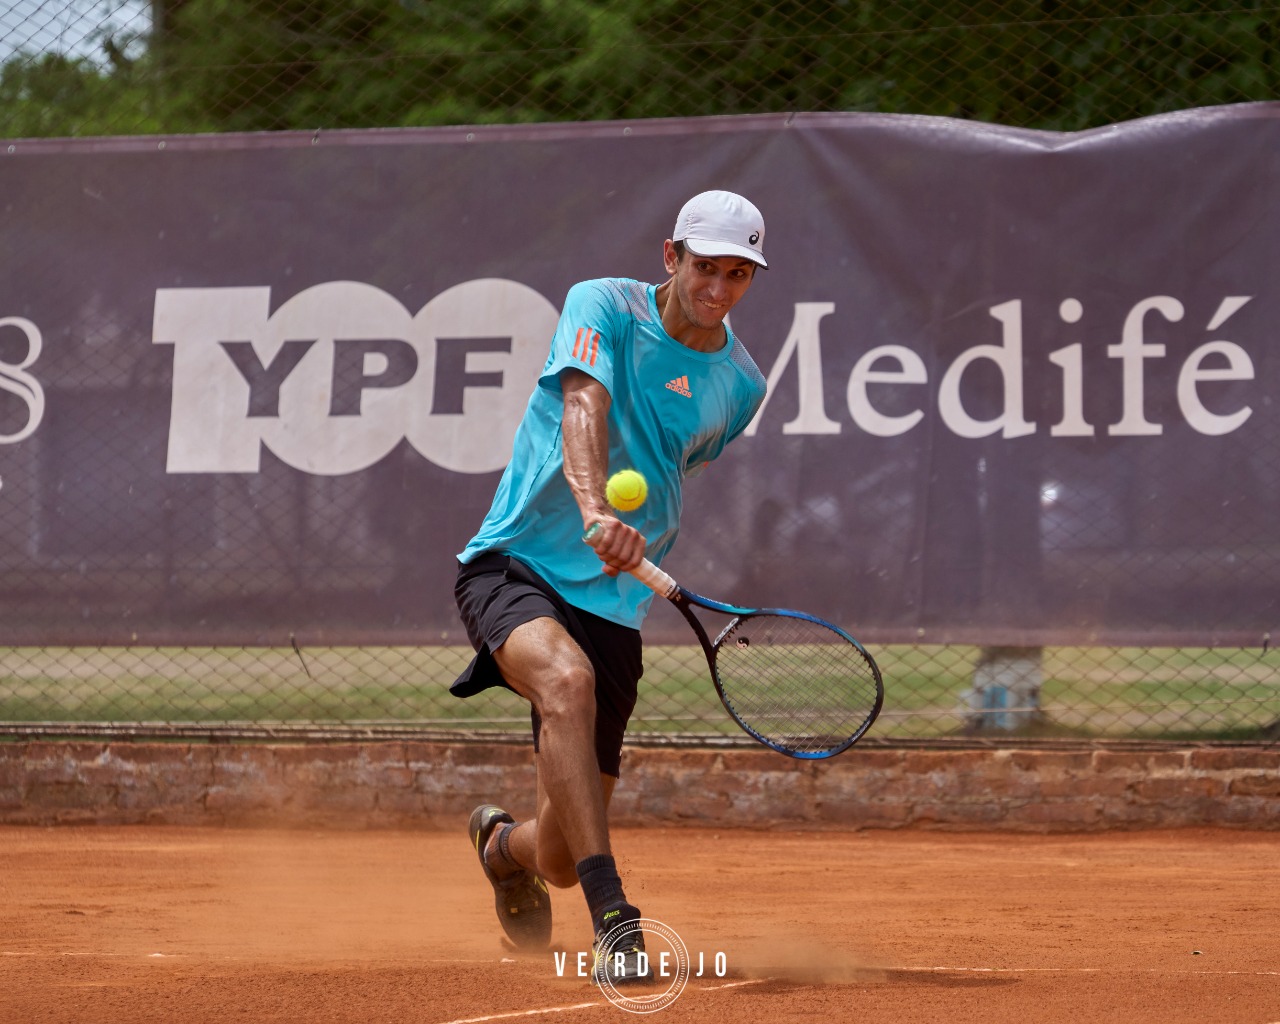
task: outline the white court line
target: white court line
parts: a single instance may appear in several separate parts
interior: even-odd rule
[[[458,1019],[443,1024],[484,1024],[484,1022],[564,1012],[607,1005],[603,1002],[587,1002],[572,1005],[502,1013],[478,1017]],[[771,980],[767,977],[726,983],[722,985],[710,986],[698,989],[698,991],[715,991],[756,984]]]
[[[701,987],[696,991],[716,991],[757,984],[773,980],[775,979],[765,977],[725,983],[720,985],[708,986]]]
[[[9,957],[67,957],[128,958],[173,958],[191,955],[190,954],[153,952],[149,953],[139,953],[67,951],[55,952],[31,951],[0,951],[0,956]]]
[[[571,1005],[502,1013],[492,1015],[461,1019],[445,1022],[445,1024],[479,1024],[490,1021],[565,1012],[593,1007],[607,1005],[603,1002],[590,1002]]]
[[[1253,971],[1182,968],[1115,968],[1109,969],[1093,968],[1008,968],[941,966],[937,967],[897,968],[903,971],[998,973],[1020,974],[1025,973],[1100,973],[1104,971],[1111,973],[1194,974],[1202,975],[1280,976],[1280,971],[1270,970]]]
[[[932,972],[964,972],[987,973],[1099,973],[1104,969],[1098,968],[1003,968],[979,967],[942,966],[934,967],[912,968],[899,968],[906,971],[917,970]]]

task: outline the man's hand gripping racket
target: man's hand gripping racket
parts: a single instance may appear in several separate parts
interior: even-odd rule
[[[840,628],[811,615],[794,610],[741,608],[705,598],[681,587],[672,577],[646,559],[630,573],[677,607],[690,624],[708,660],[712,679],[723,705],[739,725],[756,740],[785,755],[803,759],[823,759],[840,753],[861,738],[879,715],[883,701],[883,683],[877,664],[861,644]],[[732,617],[713,642],[692,610],[695,606]],[[583,536],[590,545],[595,524]]]

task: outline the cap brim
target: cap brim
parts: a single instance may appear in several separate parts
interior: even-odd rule
[[[682,240],[688,250],[696,255],[706,257],[735,257],[745,259],[767,269],[768,265],[764,257],[756,250],[749,247],[729,242],[687,238]]]

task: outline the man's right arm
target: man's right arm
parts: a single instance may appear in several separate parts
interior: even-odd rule
[[[566,368],[560,375],[563,397],[562,432],[564,475],[582,515],[583,530],[598,523],[591,542],[608,575],[615,576],[638,566],[645,556],[645,538],[635,529],[617,518],[605,497],[608,469],[608,413],[612,399],[603,384],[585,372]]]

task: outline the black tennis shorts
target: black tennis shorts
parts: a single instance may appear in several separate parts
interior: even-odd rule
[[[499,647],[517,626],[537,618],[551,617],[561,624],[587,655],[595,673],[597,761],[602,774],[620,776],[621,750],[626,727],[637,701],[638,683],[643,671],[640,631],[618,624],[566,603],[550,584],[518,559],[491,551],[460,565],[454,593],[464,626],[477,655],[449,689],[455,696],[468,697],[494,686],[508,687],[491,652]],[[534,749],[538,751],[541,722],[536,709],[531,709]]]

